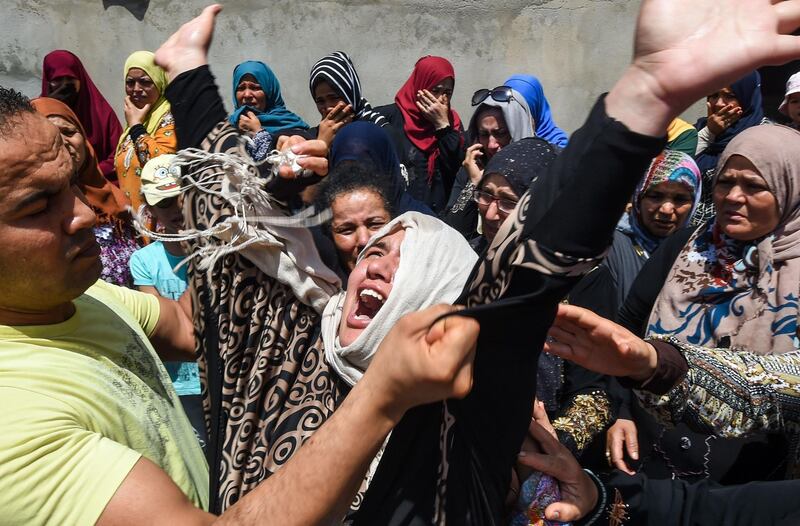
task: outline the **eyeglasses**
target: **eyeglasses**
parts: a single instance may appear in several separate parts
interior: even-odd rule
[[[472,106],[476,106],[484,102],[489,97],[498,102],[508,102],[514,99],[511,86],[500,86],[493,89],[482,89],[478,90],[473,94],[471,102]]]
[[[478,140],[488,140],[491,136],[497,141],[506,141],[510,139],[511,135],[509,131],[504,128],[500,128],[502,129],[490,130],[480,129],[477,134]]]
[[[473,200],[480,206],[487,207],[494,202],[497,202],[497,207],[500,213],[507,215],[514,211],[518,201],[504,198],[499,198],[489,193],[479,190],[475,190],[473,193]]]

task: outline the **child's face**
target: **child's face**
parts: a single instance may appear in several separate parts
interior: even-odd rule
[[[177,234],[183,227],[182,204],[182,196],[180,195],[175,197],[163,200],[155,206],[149,206],[150,211],[167,234]]]
[[[789,116],[795,125],[800,125],[800,93],[794,93],[789,96],[787,102],[787,112]]]

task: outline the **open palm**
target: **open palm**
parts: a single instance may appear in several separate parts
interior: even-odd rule
[[[215,4],[205,8],[199,16],[182,25],[155,53],[155,62],[165,70],[170,80],[182,73],[203,65],[207,64],[207,53],[212,41],[215,19],[218,13],[222,10],[222,6]]]
[[[684,107],[713,91],[730,84],[748,72],[762,65],[784,63],[800,56],[800,38],[789,34],[800,25],[800,0],[643,0],[636,31],[633,67],[639,68],[649,75],[653,82],[653,89],[673,105]]]
[[[614,376],[628,376],[640,379],[644,379],[650,376],[655,367],[657,355],[653,347],[623,327],[588,310],[580,307],[561,304],[558,308],[558,312],[549,333],[550,339],[544,344],[544,350],[593,371]]]

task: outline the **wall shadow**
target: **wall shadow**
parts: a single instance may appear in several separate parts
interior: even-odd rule
[[[103,0],[103,5],[106,10],[111,6],[120,6],[126,9],[136,18],[140,21],[142,21],[146,13],[149,6],[150,0]]]

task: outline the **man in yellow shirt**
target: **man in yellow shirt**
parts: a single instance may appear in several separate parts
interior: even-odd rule
[[[99,281],[73,301],[74,313],[63,322],[44,325],[0,326],[0,429],[0,508],[20,510],[12,521],[19,524],[50,522],[61,524],[94,524],[115,491],[142,456],[160,465],[195,505],[206,508],[208,495],[208,470],[205,459],[166,372],[148,340],[161,320],[158,299]],[[49,497],[60,494],[58,501]]]
[[[17,93],[3,89],[0,120],[0,239],[3,245],[0,268],[5,281],[0,295],[0,501],[4,524],[93,524],[125,478],[142,457],[158,464],[196,506],[207,506],[209,469],[153,345],[165,356],[193,357],[194,339],[191,320],[178,304],[97,281],[101,268],[98,245],[93,234],[94,215],[75,185],[73,164],[56,128],[30,110],[29,101]]]

